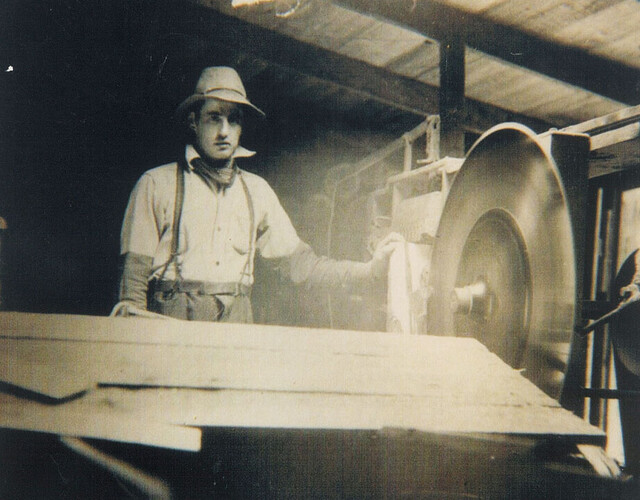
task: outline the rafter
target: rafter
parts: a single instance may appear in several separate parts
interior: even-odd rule
[[[341,87],[394,108],[425,116],[438,113],[438,88],[366,63],[293,39],[256,25],[222,13],[208,6],[206,0],[201,0],[200,6],[194,5],[192,10],[186,9],[182,18],[172,20],[172,30],[185,31],[213,45],[261,59],[284,70],[322,80],[331,87]],[[466,103],[466,112],[463,121],[466,130],[481,132],[498,123],[506,121],[519,121],[539,131],[545,130],[553,125],[477,101],[469,99]]]
[[[359,12],[379,17],[414,29],[429,37],[440,40],[453,36],[462,36],[468,46],[500,59],[609,98],[631,105],[640,104],[640,71],[635,68],[592,54],[578,48],[560,45],[509,26],[498,24],[483,17],[448,6],[434,0],[381,0],[377,1],[363,0],[340,0],[336,2]]]

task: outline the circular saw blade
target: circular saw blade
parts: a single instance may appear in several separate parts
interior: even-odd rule
[[[430,279],[431,295],[428,306],[428,334],[470,336],[477,338],[514,368],[523,369],[523,374],[554,398],[560,397],[574,323],[576,292],[575,258],[570,218],[565,194],[556,165],[532,130],[517,124],[503,124],[488,131],[476,143],[467,156],[451,188],[442,214],[434,247]],[[450,299],[454,290],[478,282],[486,285],[485,307],[480,311],[469,314],[455,313]]]

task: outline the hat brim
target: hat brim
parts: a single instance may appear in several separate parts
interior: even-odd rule
[[[263,111],[244,98],[243,98],[236,93],[222,89],[204,94],[193,94],[182,102],[177,108],[175,114],[176,118],[183,118],[192,108],[195,104],[206,99],[215,99],[240,104],[252,111],[261,118],[264,118],[266,115]]]

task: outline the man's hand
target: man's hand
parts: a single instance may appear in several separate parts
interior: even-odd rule
[[[397,247],[405,241],[402,235],[393,232],[390,233],[377,244],[370,262],[372,276],[377,279],[386,275],[388,268],[390,256]]]
[[[620,289],[620,296],[624,302],[633,302],[640,301],[640,289],[639,285],[635,283],[632,283]]]

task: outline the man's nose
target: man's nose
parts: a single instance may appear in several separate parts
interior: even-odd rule
[[[228,134],[230,129],[230,125],[228,119],[224,118],[223,118],[220,123],[219,135],[226,137]]]

